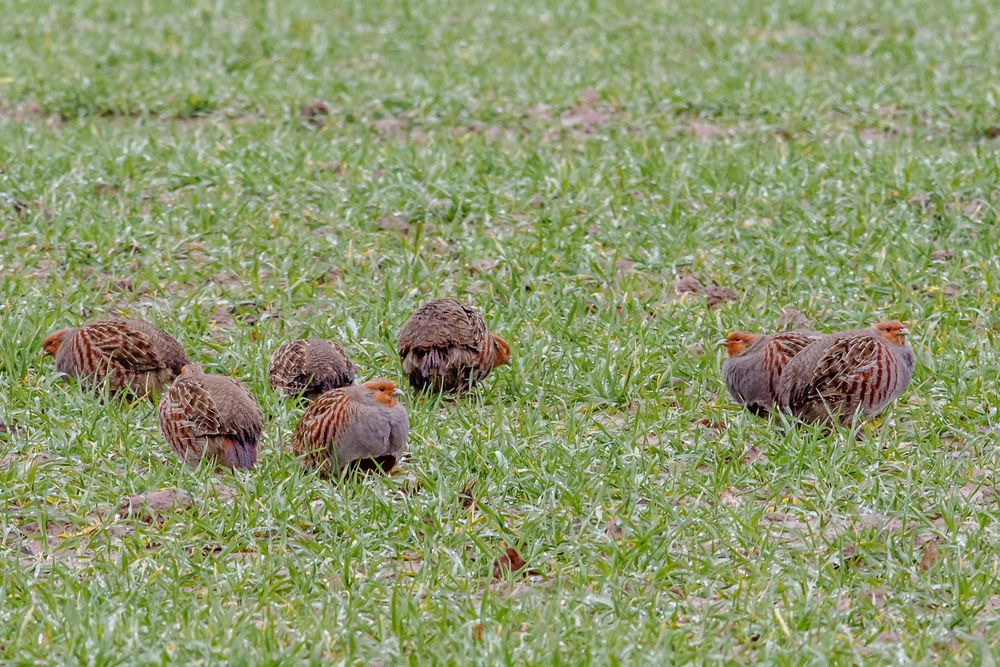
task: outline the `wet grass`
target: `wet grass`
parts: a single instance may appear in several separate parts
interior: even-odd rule
[[[1000,63],[997,11],[987,2],[681,4],[621,0],[560,9],[537,2],[192,3],[87,1],[68,6],[4,2],[0,54],[0,415],[11,430],[0,434],[0,659],[10,662],[127,664],[295,661],[367,663],[889,663],[986,661],[998,628],[997,535],[1000,223],[997,86]],[[410,395],[411,450],[395,475],[328,485],[304,473],[282,448],[301,410],[266,388],[266,358],[281,341],[327,335],[348,345],[363,376],[400,377],[394,337],[409,312],[432,295],[474,302],[514,348],[514,361],[460,402]],[[151,404],[106,401],[58,381],[38,346],[49,330],[119,312],[148,318],[174,334],[206,369],[240,377],[263,405],[268,422],[256,471],[223,477],[182,467],[161,439]],[[775,329],[787,307],[828,331],[891,317],[908,321],[918,362],[912,386],[882,418],[854,433],[779,428],[739,411],[725,393],[715,341],[728,329]],[[145,520],[117,512],[124,498],[164,490],[188,493],[191,501]],[[736,295],[711,308],[703,295],[678,296],[676,284],[689,274]],[[510,546],[528,563],[521,572],[494,580],[494,561]]]

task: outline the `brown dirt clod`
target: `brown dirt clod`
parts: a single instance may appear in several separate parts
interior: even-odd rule
[[[488,273],[500,265],[500,260],[493,258],[480,258],[471,261],[467,264],[467,268],[470,274],[484,273]]]
[[[935,564],[939,558],[938,550],[936,544],[936,540],[932,539],[924,544],[920,560],[918,566],[919,570],[923,572],[929,571]]]
[[[219,329],[226,329],[235,327],[235,322],[228,309],[224,306],[220,306],[209,318],[210,325],[214,328]]]
[[[314,127],[319,128],[323,127],[326,123],[326,119],[330,115],[331,111],[330,107],[324,100],[316,99],[304,105],[300,110],[299,116],[306,122]]]
[[[124,517],[134,516],[147,523],[162,522],[167,513],[191,508],[193,504],[190,495],[183,491],[168,489],[159,491],[136,494],[125,499],[119,507],[118,514]]]
[[[738,296],[735,290],[729,287],[714,285],[710,285],[705,288],[706,304],[711,308],[727,301],[736,301]]]
[[[778,328],[781,329],[791,328],[796,329],[803,329],[810,328],[812,324],[811,320],[798,310],[788,307],[784,307],[781,312],[778,319]]]
[[[403,135],[407,127],[407,122],[402,119],[391,117],[379,119],[373,122],[372,126],[380,138],[387,139],[398,138]]]
[[[512,547],[507,546],[501,555],[496,558],[493,565],[493,577],[494,581],[500,581],[511,573],[518,572],[524,568],[526,563],[518,552]],[[530,571],[525,574],[532,573]]]
[[[674,289],[676,294],[681,297],[693,294],[700,294],[704,292],[704,288],[700,281],[693,275],[687,275],[680,278],[675,284]]]
[[[410,229],[410,225],[409,221],[406,217],[398,215],[387,215],[378,219],[375,224],[381,229],[405,235],[409,233]]]
[[[459,494],[459,498],[462,506],[465,509],[474,508],[476,503],[474,493],[475,483],[468,483]]]

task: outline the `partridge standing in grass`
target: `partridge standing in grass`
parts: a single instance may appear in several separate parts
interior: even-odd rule
[[[179,377],[161,399],[158,412],[160,428],[172,450],[189,466],[197,467],[203,458],[219,466],[229,468],[251,468],[256,464],[257,444],[263,428],[262,409],[242,384],[228,377],[204,373],[197,365],[186,365]]]
[[[339,473],[352,464],[364,470],[377,468],[387,472],[395,465],[405,449],[409,428],[408,416],[404,407],[397,402],[397,396],[400,392],[392,381],[379,378],[362,384],[345,387],[326,392],[310,405],[295,428],[290,445],[291,450],[300,457],[306,467],[317,470],[321,476],[327,478]]]
[[[316,339],[291,341],[277,348],[270,358],[269,367],[270,386],[289,397],[301,394],[310,400],[329,390],[352,384],[355,379],[355,369],[349,355],[340,345],[326,340]]]
[[[83,385],[94,386],[106,382],[113,393],[129,393],[138,397],[160,392],[174,380],[188,361],[186,353],[177,341],[168,334],[144,321],[132,319],[109,319],[98,321],[75,328],[64,329],[50,334],[43,343],[44,351],[54,356],[57,371],[76,378]]]
[[[723,366],[723,378],[733,398],[755,415],[763,417],[767,415],[775,403],[783,370],[790,360],[803,349],[821,337],[812,331],[781,331],[766,336],[745,332],[732,332],[720,344],[725,345],[728,356]]]
[[[794,416],[809,423],[838,423],[848,426],[857,412],[864,420],[874,417],[903,392],[911,380],[914,363],[913,351],[906,342],[907,329],[898,321],[879,322],[868,329],[843,332],[824,336],[803,350],[786,365],[780,384],[778,402]]]
[[[399,335],[397,348],[402,361],[402,367],[411,385],[418,390],[430,388],[436,391],[463,392],[487,376],[492,369],[510,362],[510,347],[503,339],[490,333],[481,314],[473,308],[449,299],[428,302],[415,312],[404,325]]]

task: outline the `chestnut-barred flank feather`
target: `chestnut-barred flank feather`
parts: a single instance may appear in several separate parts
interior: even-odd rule
[[[73,377],[82,385],[97,386],[106,382],[113,393],[126,393],[139,397],[160,392],[173,381],[188,360],[186,353],[177,341],[168,334],[144,321],[132,319],[107,319],[50,334],[43,343],[43,349],[55,357],[55,367],[57,371]]]
[[[269,379],[271,387],[288,396],[301,395],[313,400],[326,391],[352,384],[355,380],[355,368],[347,352],[339,345],[330,341],[318,339],[308,339],[289,342],[277,348],[270,358],[269,367]]]
[[[510,347],[504,340],[490,333],[482,315],[475,309],[450,299],[428,302],[415,312],[404,325],[399,334],[397,347],[404,371],[411,385],[418,390],[431,389],[436,391],[459,392],[467,390],[487,376],[492,369],[510,362]]]
[[[389,380],[377,379],[365,383],[336,389],[323,394],[309,406],[297,425],[290,442],[290,448],[302,461],[307,468],[316,470],[324,478],[335,476],[352,464],[363,468],[378,467],[387,472],[397,463],[405,449],[409,428],[407,411],[396,400],[397,386]]]
[[[779,332],[767,335],[760,335],[743,332],[731,332],[724,342],[729,356],[723,364],[723,378],[733,398],[757,416],[766,416],[777,401],[780,381],[785,365],[803,349],[822,336],[813,332],[803,330]]]
[[[907,332],[902,323],[892,321],[879,323],[868,329],[850,331],[824,336],[800,352],[785,368],[779,390],[779,401],[792,415],[806,422],[850,424],[856,413],[866,420],[874,417],[905,390],[912,377],[915,354],[905,340]]]
[[[257,458],[257,444],[263,429],[262,409],[242,384],[228,377],[203,373],[198,367],[189,365],[161,399],[158,412],[160,428],[172,450],[189,466],[197,467],[204,458],[216,465],[229,468],[252,468]]]

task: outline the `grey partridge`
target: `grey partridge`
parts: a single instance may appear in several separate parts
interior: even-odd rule
[[[326,392],[310,405],[295,428],[289,448],[299,456],[306,467],[317,470],[321,477],[328,478],[343,471],[352,465],[365,470],[376,468],[387,471],[394,467],[405,449],[409,428],[408,412],[397,400],[398,390],[392,381],[380,378],[369,381],[361,385],[353,385]]]
[[[483,317],[476,309],[450,299],[428,302],[415,312],[402,327],[398,338],[397,347],[402,363],[403,370],[412,386],[417,390],[429,389],[446,392],[463,392],[487,376],[494,368],[509,363],[510,347],[503,339],[490,333]]]
[[[347,352],[339,345],[331,341],[319,339],[294,340],[277,348],[270,358],[269,367],[269,379],[271,387],[287,396],[302,395],[309,399],[314,399],[324,392],[355,383],[355,368]]]
[[[43,350],[55,357],[55,367],[57,371],[76,378],[82,385],[96,386],[106,382],[113,393],[127,393],[140,397],[160,392],[175,379],[189,359],[179,343],[167,333],[142,320],[130,319],[104,319],[75,328],[60,330],[50,334],[43,343]]]
[[[745,332],[731,332],[721,344],[725,345],[728,356],[723,365],[723,378],[732,397],[754,414],[762,417],[768,414],[776,402],[782,372],[789,361],[803,349],[818,339],[820,335],[808,330],[795,330],[762,335]]]
[[[189,466],[196,468],[203,459],[224,468],[252,468],[256,462],[258,441],[263,429],[263,414],[258,403],[241,383],[229,377],[204,373],[197,365],[186,365],[180,376],[162,397],[158,412],[160,428],[172,450]]]
[[[910,382],[914,365],[914,352],[906,342],[907,330],[899,321],[879,322],[868,329],[847,331],[824,336],[803,350],[786,365],[780,384],[778,401],[789,413],[806,422],[850,424],[856,413],[866,420],[874,417],[903,392]]]

